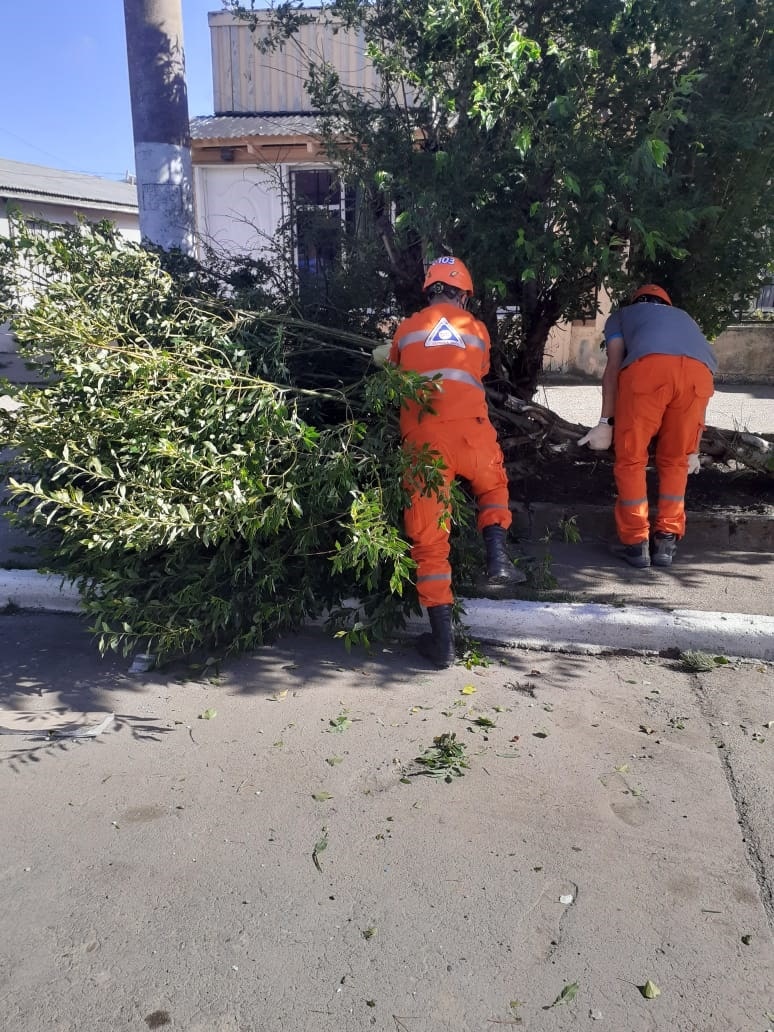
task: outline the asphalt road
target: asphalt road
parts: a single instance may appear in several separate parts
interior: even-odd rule
[[[477,663],[429,673],[406,645],[347,653],[340,642],[308,631],[205,671],[184,665],[133,677],[120,657],[99,658],[75,616],[17,614],[0,618],[0,728],[20,733],[0,735],[0,881],[5,919],[0,944],[0,1027],[17,1032],[112,1032],[166,1028],[202,1032],[478,1032],[503,1026],[534,1032],[764,1032],[772,1027],[774,950],[774,742],[770,665],[732,664],[696,675],[661,657],[588,656],[481,647]],[[447,782],[427,776],[417,757],[432,757],[435,737],[453,733],[463,761]],[[98,726],[112,713],[114,719],[98,737],[78,741],[44,732]],[[644,996],[649,981],[660,995]]]

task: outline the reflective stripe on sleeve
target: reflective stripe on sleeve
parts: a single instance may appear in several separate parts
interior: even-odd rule
[[[424,342],[428,335],[428,331],[425,330],[409,333],[399,339],[397,345],[399,353],[412,344]]]

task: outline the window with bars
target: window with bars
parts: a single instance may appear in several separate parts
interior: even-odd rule
[[[343,185],[336,171],[331,169],[300,169],[292,171],[291,178],[296,264],[302,289],[307,284],[324,279],[326,272],[330,271],[340,257],[344,234],[354,226],[355,190]]]

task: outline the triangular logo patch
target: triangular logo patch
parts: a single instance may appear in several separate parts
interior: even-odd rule
[[[460,335],[448,321],[446,318],[441,318],[428,335],[425,341],[425,347],[453,346],[465,349],[465,343]]]

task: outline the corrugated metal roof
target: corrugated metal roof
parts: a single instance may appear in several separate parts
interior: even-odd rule
[[[193,140],[228,140],[251,136],[272,137],[311,135],[318,134],[320,119],[316,114],[282,114],[226,115],[200,116],[192,119],[190,125],[191,136]]]
[[[54,169],[0,158],[0,196],[12,199],[59,201],[70,203],[75,202],[84,206],[126,210],[134,212],[138,211],[137,189],[135,184],[110,180],[96,176]]]

